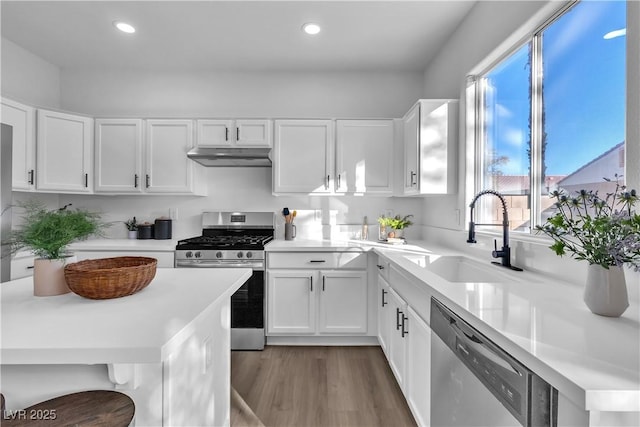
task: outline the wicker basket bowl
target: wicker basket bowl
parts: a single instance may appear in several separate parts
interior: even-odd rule
[[[65,278],[71,291],[81,296],[92,299],[111,299],[131,295],[145,288],[155,276],[158,259],[145,257],[114,257],[112,258],[92,259],[69,264],[64,269]]]

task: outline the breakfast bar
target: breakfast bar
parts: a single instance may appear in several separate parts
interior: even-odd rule
[[[58,395],[89,389],[113,389],[126,393],[134,400],[136,407],[135,425],[229,425],[230,359],[230,297],[251,275],[251,269],[166,269],[160,268],[149,286],[134,295],[110,300],[89,300],[72,293],[51,297],[34,297],[31,277],[1,284],[1,356],[2,392],[7,400],[7,410],[16,410]]]

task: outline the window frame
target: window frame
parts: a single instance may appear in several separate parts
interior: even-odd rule
[[[486,74],[527,44],[531,44],[531,78],[531,172],[529,176],[530,232],[512,232],[511,236],[512,240],[532,241],[539,242],[549,238],[535,234],[535,226],[542,223],[541,201],[543,184],[540,179],[542,164],[542,128],[541,124],[543,107],[542,85],[543,81],[542,58],[542,33],[568,11],[577,5],[582,0],[569,0],[559,4],[550,4],[542,9],[524,25],[468,73],[463,93],[465,100],[465,138],[467,150],[467,169],[464,199],[464,205],[468,206],[478,192],[482,191],[484,155],[483,124],[483,93],[479,83]],[[629,181],[626,171],[629,166],[628,124],[625,133],[625,178]],[[497,235],[501,232],[497,229],[476,229],[477,233],[492,236]],[[629,82],[630,60],[627,58],[626,78]],[[627,27],[631,25],[629,5],[627,6]],[[629,104],[627,100],[626,117],[629,117]],[[479,199],[478,203],[481,210],[483,200]],[[628,186],[633,187],[632,182],[627,182]],[[468,209],[466,215],[468,221]]]

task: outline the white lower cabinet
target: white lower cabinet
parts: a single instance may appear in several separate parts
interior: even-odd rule
[[[313,281],[315,272],[301,271],[272,271],[268,272],[267,296],[267,325],[269,333],[304,334],[312,334],[316,331],[315,300],[315,291]]]
[[[380,273],[377,278],[378,286],[378,305],[377,303],[378,311],[377,317],[378,321],[377,323],[378,329],[378,340],[381,347],[388,359],[389,355],[389,339],[391,331],[391,308],[389,302],[389,285]]]
[[[391,310],[391,331],[388,344],[388,360],[391,368],[401,389],[405,392],[406,365],[407,353],[407,304],[391,287],[389,290],[389,303]]]
[[[354,333],[359,334],[367,332],[367,291],[366,272],[358,271],[321,271],[319,285],[319,317],[318,332],[323,333],[339,334]]]
[[[378,258],[378,339],[390,366],[418,426],[429,426],[431,422],[430,416],[431,410],[431,331],[428,321],[428,312],[420,309],[430,299],[420,293],[424,291],[383,259]],[[411,304],[417,304],[414,308]]]
[[[314,335],[335,336],[364,335],[368,331],[368,292],[366,262],[366,254],[358,253],[325,253],[276,253],[267,255],[267,334],[296,336]],[[321,270],[315,266],[328,267]]]
[[[407,309],[407,318],[408,325],[404,326],[408,333],[406,368],[405,395],[406,399],[416,421],[419,426],[426,426],[430,425],[431,377],[431,330],[428,324],[409,306]]]

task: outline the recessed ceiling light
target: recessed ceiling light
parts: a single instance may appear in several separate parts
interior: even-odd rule
[[[602,37],[605,39],[611,39],[624,36],[626,35],[626,28],[622,28],[617,30],[611,31],[607,33]]]
[[[113,25],[119,30],[125,33],[135,33],[135,28],[131,25],[127,23],[120,21],[114,21]]]
[[[312,23],[305,23],[302,27],[302,29],[305,33],[310,35],[314,35],[318,34],[321,30],[320,26],[318,24]]]

